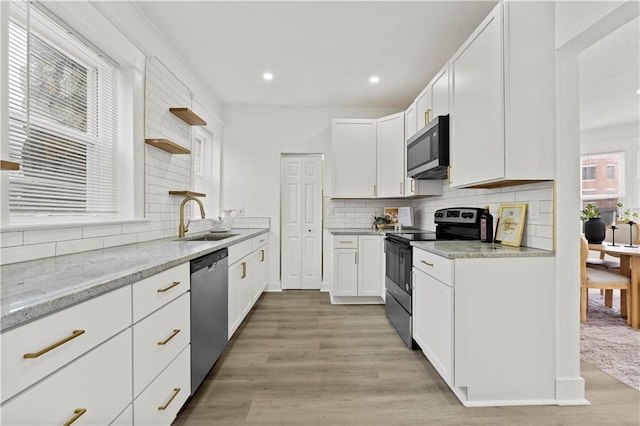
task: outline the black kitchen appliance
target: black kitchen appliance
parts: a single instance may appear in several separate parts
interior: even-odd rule
[[[416,349],[417,345],[412,338],[412,285],[411,280],[412,258],[412,248],[410,242],[415,241],[458,240],[480,240],[480,218],[484,209],[468,207],[438,209],[434,215],[434,221],[436,225],[436,232],[406,233],[390,233],[385,236],[385,252],[386,272],[385,281],[386,295],[385,310],[387,316],[396,329],[402,339],[409,348]]]
[[[445,115],[436,117],[425,127],[419,131],[407,141],[407,176],[416,179],[447,179],[447,169],[449,165],[449,116]]]

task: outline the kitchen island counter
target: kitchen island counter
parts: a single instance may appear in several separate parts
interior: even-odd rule
[[[474,241],[426,241],[410,242],[413,247],[427,251],[440,256],[452,259],[457,258],[490,258],[513,257],[553,257],[556,252],[526,247],[514,247],[502,245],[498,243],[483,243],[476,240]]]
[[[219,249],[225,248],[267,232],[267,228],[251,229],[234,229],[229,232],[235,236],[218,241],[190,241],[171,238],[47,258],[0,266],[0,310],[1,314],[0,331],[5,331],[57,311],[135,282]],[[193,238],[199,235],[189,235]]]

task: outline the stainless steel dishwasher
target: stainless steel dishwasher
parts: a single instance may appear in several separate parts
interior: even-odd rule
[[[224,248],[191,261],[190,267],[191,273],[191,395],[193,395],[213,366],[225,348],[228,340],[228,250]]]

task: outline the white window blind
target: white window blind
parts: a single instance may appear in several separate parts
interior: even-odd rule
[[[9,176],[9,211],[12,222],[35,217],[86,216],[113,217],[117,212],[117,163],[116,159],[118,72],[117,66],[88,44],[40,5],[34,2],[12,1],[10,5],[9,40],[9,153],[11,160],[21,163],[21,169]]]

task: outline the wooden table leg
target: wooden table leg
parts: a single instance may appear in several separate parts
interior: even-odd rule
[[[630,293],[631,312],[628,314],[631,319],[631,327],[636,329],[640,328],[640,261],[640,257],[636,256],[631,256],[630,262],[631,270],[631,289]]]
[[[631,256],[620,256],[620,274],[630,277],[631,273],[630,266]],[[627,296],[630,300],[631,308],[627,313],[627,321],[628,325],[633,327],[633,305],[634,301],[633,292],[632,288]]]

